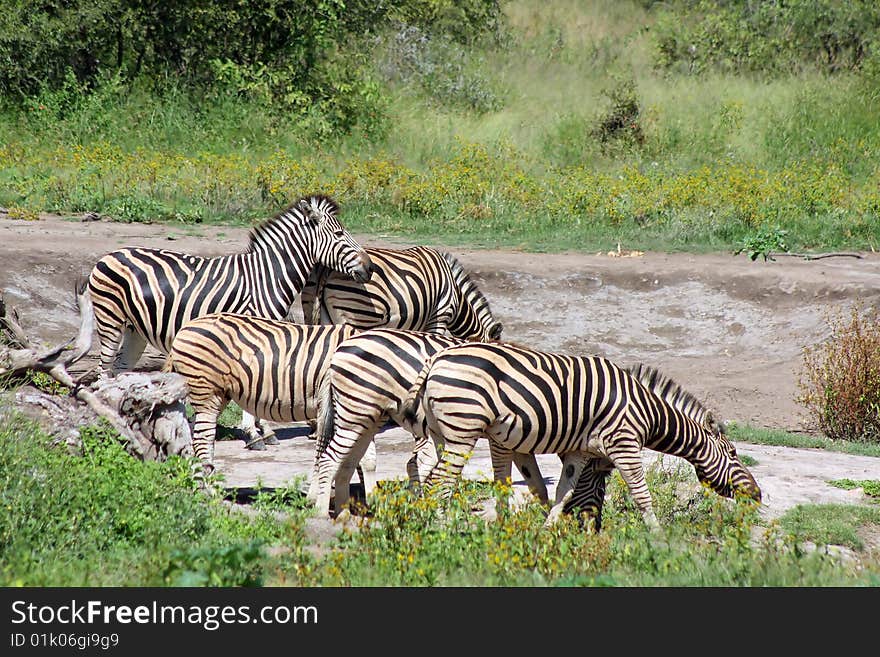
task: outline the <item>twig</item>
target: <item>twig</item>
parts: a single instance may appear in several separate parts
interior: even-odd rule
[[[799,257],[809,261],[832,257],[850,257],[859,259],[863,258],[862,254],[843,252],[832,253],[814,254],[794,253],[788,252],[770,252],[767,256],[771,259],[776,256],[784,256]]]

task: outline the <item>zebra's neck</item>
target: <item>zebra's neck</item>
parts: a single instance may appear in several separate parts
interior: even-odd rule
[[[282,229],[278,227],[264,227],[263,231],[253,243],[250,252],[240,255],[246,262],[245,269],[248,273],[251,289],[260,289],[263,293],[253,295],[255,306],[254,311],[259,315],[275,319],[284,319],[296,298],[304,288],[310,273],[315,264],[314,250],[311,234],[294,226],[287,225]]]
[[[644,446],[655,451],[681,457],[695,465],[705,462],[709,457],[713,448],[709,432],[700,422],[672,405],[667,401],[653,394],[656,412],[653,429],[647,438]]]

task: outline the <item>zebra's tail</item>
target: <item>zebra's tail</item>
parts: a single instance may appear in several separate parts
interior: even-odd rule
[[[173,372],[173,353],[169,353],[166,358],[161,369],[161,373],[168,373]]]
[[[419,409],[421,405],[427,378],[434,363],[438,357],[453,347],[447,347],[437,351],[426,359],[422,368],[410,387],[402,405],[403,414],[406,421],[413,423],[417,422]]]
[[[335,406],[332,392],[330,370],[328,369],[325,373],[320,383],[317,398],[318,415],[316,420],[317,424],[316,429],[316,460],[326,449],[333,437],[335,432]]]

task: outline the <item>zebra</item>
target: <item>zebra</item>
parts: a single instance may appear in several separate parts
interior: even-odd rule
[[[705,406],[673,380],[652,367],[642,363],[636,363],[626,369],[650,390],[700,424],[710,426],[717,423],[717,431],[713,432],[726,451],[733,457],[737,456],[735,446],[727,439],[724,423],[717,420]],[[588,520],[592,520],[594,531],[600,532],[607,478],[615,466],[606,458],[592,458],[584,468],[578,480],[571,498],[564,507],[564,513],[580,512]],[[662,439],[645,441],[644,447],[663,453],[687,457],[679,453],[683,449],[683,445],[675,439]]]
[[[363,282],[370,278],[372,265],[369,256],[338,221],[339,206],[326,195],[314,194],[299,199],[286,209],[251,230],[248,248],[244,252],[208,258],[161,249],[143,248],[123,248],[104,255],[92,268],[88,281],[89,292],[93,300],[102,369],[106,373],[134,368],[147,343],[167,355],[175,335],[188,320],[214,312],[240,313],[280,320],[285,318],[313,268],[319,264]],[[241,426],[249,436],[248,447],[263,450],[266,442],[276,443],[272,432],[262,425],[258,428],[253,417],[245,412]]]
[[[358,461],[372,448],[375,435],[389,419],[415,435],[413,455],[407,464],[407,472],[412,486],[417,487],[436,463],[437,455],[427,433],[423,415],[405,419],[402,411],[405,397],[428,358],[442,349],[464,342],[460,339],[431,333],[385,328],[360,332],[339,345],[331,357],[321,384],[315,460],[308,496],[320,513],[329,513],[331,483],[335,483],[335,508],[342,511],[348,500],[348,484]],[[497,449],[492,443],[493,471],[497,481],[509,478],[512,459],[538,499],[546,503],[547,491],[533,455]]]
[[[367,248],[373,267],[373,274],[369,281],[354,281],[326,268],[316,268],[303,291],[301,298],[304,321],[308,323],[348,323],[363,329],[386,327],[443,334],[466,339],[490,341],[500,339],[503,327],[493,316],[487,299],[454,255],[429,247],[417,246],[404,249]]]
[[[357,331],[354,327],[343,325],[316,326],[231,313],[213,313],[193,319],[176,333],[162,371],[178,373],[185,379],[193,412],[193,451],[207,473],[214,471],[214,443],[217,418],[229,401],[235,401],[243,410],[260,418],[280,422],[312,421],[317,416],[318,388],[330,356],[339,345]]]
[[[484,436],[511,451],[531,453],[557,453],[564,460],[554,504],[547,519],[548,525],[558,518],[571,498],[582,470],[593,457],[607,459],[620,473],[649,528],[659,527],[645,479],[640,450],[649,444],[686,458],[695,468],[698,479],[723,496],[732,497],[737,491],[759,502],[761,490],[712,415],[696,413],[693,396],[667,398],[642,382],[638,376],[599,356],[581,356],[544,352],[513,344],[469,343],[445,348],[428,359],[411,388],[404,404],[404,417],[411,418],[423,411],[430,435],[442,456],[426,479],[426,487],[436,487],[442,496],[448,496],[478,438]]]

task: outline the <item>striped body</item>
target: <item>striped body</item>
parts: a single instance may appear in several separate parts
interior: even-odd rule
[[[443,334],[464,339],[491,340],[500,338],[502,327],[493,317],[487,300],[456,258],[432,248],[419,246],[400,250],[379,248],[366,249],[374,268],[370,281],[358,282],[326,269],[317,269],[303,291],[302,302],[305,321],[313,323],[347,323],[362,329],[386,327]]]
[[[341,342],[355,333],[356,329],[348,326],[313,326],[236,314],[222,313],[203,316],[188,323],[175,336],[164,370],[182,374],[188,386],[190,403],[195,411],[193,441],[195,455],[208,467],[213,467],[213,449],[217,418],[229,401],[234,401],[245,411],[265,420],[288,422],[314,420],[317,415],[317,395],[320,381],[330,356]]]
[[[592,458],[607,459],[620,472],[648,525],[657,526],[639,452],[646,445],[683,457],[694,465],[698,478],[722,495],[731,496],[739,489],[759,501],[760,491],[752,476],[739,459],[733,447],[707,413],[701,417],[685,404],[694,398],[681,396],[678,405],[649,388],[630,372],[601,357],[554,354],[508,344],[470,343],[447,348],[429,359],[407,396],[406,409],[408,417],[421,411],[442,458],[426,480],[428,485],[438,484],[445,495],[460,472],[477,439],[485,436],[505,449],[517,452],[558,454],[564,459],[555,504],[547,521],[555,520],[570,500],[580,473]]]
[[[389,419],[414,434],[415,442],[413,456],[406,466],[412,484],[417,485],[424,480],[438,459],[433,444],[428,438],[424,415],[417,414],[409,418],[404,418],[403,407],[406,396],[428,358],[443,349],[463,342],[458,339],[430,333],[390,329],[375,329],[360,333],[342,343],[331,356],[321,394],[315,466],[309,496],[321,513],[328,513],[331,485],[335,484],[337,510],[342,510],[347,500],[348,485],[356,465],[368,448],[376,434]],[[533,455],[523,455],[516,458],[517,466],[538,496],[546,500],[546,491]],[[513,452],[492,454],[497,478],[503,479],[509,476]]]

